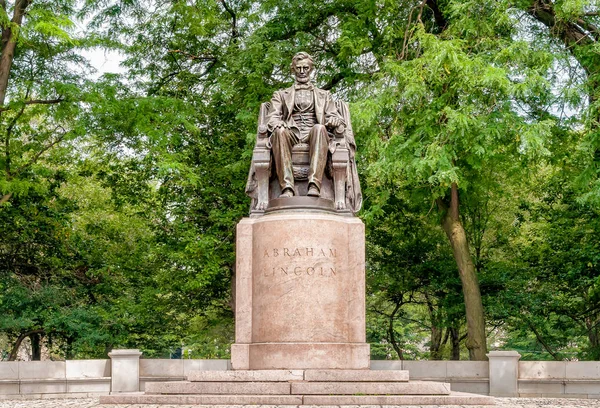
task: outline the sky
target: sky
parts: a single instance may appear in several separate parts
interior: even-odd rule
[[[80,53],[86,58],[87,58],[97,71],[96,76],[97,78],[106,73],[123,73],[127,70],[120,66],[120,62],[123,60],[123,56],[114,51],[107,51],[100,49],[94,50],[85,50]]]

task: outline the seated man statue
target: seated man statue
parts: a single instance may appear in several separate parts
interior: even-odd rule
[[[293,56],[291,68],[296,80],[292,87],[275,92],[271,101],[271,110],[268,116],[267,130],[272,133],[272,150],[277,176],[282,192],[280,197],[290,197],[294,195],[294,178],[292,166],[292,147],[298,143],[307,143],[310,147],[309,153],[310,161],[308,176],[308,196],[320,197],[321,183],[325,168],[330,139],[327,129],[336,130],[341,134],[345,125],[329,92],[315,87],[310,81],[310,75],[313,69],[313,61],[311,56],[303,51]]]
[[[253,198],[251,214],[259,215],[269,208],[269,202],[274,199],[290,199],[298,194],[313,197],[315,207],[323,206],[323,202],[331,203],[331,209],[337,212],[356,213],[360,208],[362,200],[355,162],[355,145],[347,103],[334,101],[328,91],[317,88],[311,82],[311,74],[314,66],[312,57],[304,52],[299,52],[292,58],[291,69],[296,81],[293,86],[275,92],[270,102],[262,104],[259,118],[258,135],[246,189],[247,194]],[[276,208],[285,208],[285,201],[278,200]],[[304,205],[314,205],[310,202],[303,201]]]

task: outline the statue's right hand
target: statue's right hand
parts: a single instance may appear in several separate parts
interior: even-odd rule
[[[276,129],[281,127],[282,128],[287,128],[287,124],[283,121],[278,121],[273,128]]]

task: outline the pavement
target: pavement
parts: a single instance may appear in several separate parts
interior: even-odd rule
[[[216,406],[196,405],[156,405],[152,404],[148,405],[129,404],[117,405],[100,405],[97,398],[89,399],[56,399],[34,400],[0,400],[0,408],[110,408],[213,408]],[[591,407],[600,408],[600,399],[533,398],[496,398],[496,407],[509,408],[549,408],[553,407],[566,408],[584,408]],[[402,406],[401,408],[490,408],[490,406]],[[297,408],[297,406],[282,406],[262,405],[252,407],[269,408]],[[316,406],[313,408],[358,408],[359,406]],[[250,407],[246,405],[244,406],[218,406],[221,407],[235,408]],[[363,406],[365,408],[380,408],[380,406]]]

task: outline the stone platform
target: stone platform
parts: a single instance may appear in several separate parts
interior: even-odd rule
[[[118,394],[100,397],[101,404],[161,404],[182,405],[186,404],[219,405],[392,405],[494,405],[494,397],[462,393],[452,392],[448,383],[409,381],[408,371],[332,370],[240,370],[238,371],[210,371],[192,372],[188,377],[188,381],[147,383],[145,394]]]

